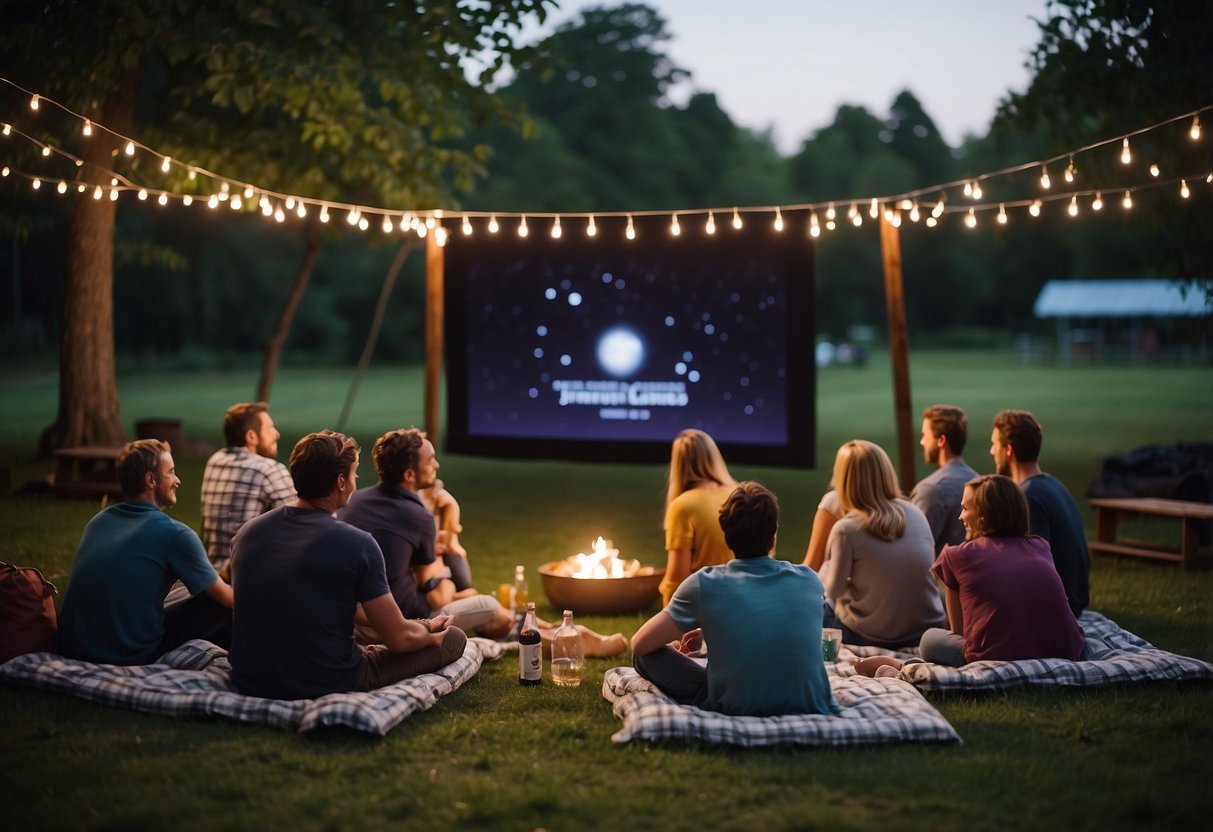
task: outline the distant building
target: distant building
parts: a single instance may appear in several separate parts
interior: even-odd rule
[[[1175,281],[1151,279],[1125,280],[1051,280],[1045,284],[1034,305],[1036,318],[1055,318],[1058,358],[1067,363],[1100,359],[1146,360],[1152,356],[1204,360],[1209,357],[1210,323],[1213,319],[1213,281]]]

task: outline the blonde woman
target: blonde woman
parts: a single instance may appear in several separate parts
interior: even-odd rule
[[[665,542],[668,558],[665,574],[660,586],[664,606],[668,604],[678,586],[693,572],[705,566],[724,564],[733,558],[719,523],[719,511],[736,484],[711,436],[701,430],[688,429],[681,431],[672,444],[664,522]]]
[[[880,446],[864,440],[852,440],[839,448],[833,472],[833,481],[844,516],[833,526],[827,546],[828,573],[824,580],[826,594],[823,626],[842,629],[844,643],[893,647],[916,645],[925,630],[943,623],[945,610],[931,570],[935,553],[933,536],[927,519],[919,509],[902,497],[890,459]]]

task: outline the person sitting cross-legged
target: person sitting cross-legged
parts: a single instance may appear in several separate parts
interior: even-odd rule
[[[952,666],[986,660],[1010,661],[1024,659],[1057,658],[1077,660],[1086,652],[1085,634],[1069,609],[1064,587],[1055,569],[1047,541],[1029,533],[1029,511],[1026,498],[1011,479],[998,475],[981,475],[964,486],[960,517],[966,529],[967,541],[945,547],[931,569],[945,586],[949,629],[931,628],[922,635],[919,652],[925,661]],[[898,661],[884,657],[871,657],[855,663],[858,671],[872,676],[883,664],[899,669]]]
[[[839,709],[832,695],[821,652],[823,583],[811,569],[772,558],[778,526],[778,502],[770,491],[756,482],[741,482],[730,494],[719,511],[719,522],[735,558],[722,565],[705,567],[689,575],[678,587],[666,608],[649,619],[633,637],[633,663],[638,672],[680,703],[734,715],[766,716],[805,713],[835,714]],[[697,651],[703,643],[710,649],[706,665],[685,654]]]
[[[371,690],[441,668],[462,657],[468,639],[447,614],[421,621],[405,620],[390,592],[381,551],[372,535],[337,520],[334,513],[347,503],[356,486],[359,448],[354,439],[328,430],[302,437],[290,455],[290,472],[298,497],[294,505],[276,508],[247,522],[234,536],[232,568],[236,607],[230,660],[234,686],[245,695],[290,700],[315,698],[332,693]],[[383,643],[362,647],[355,641],[354,626],[359,606]]]

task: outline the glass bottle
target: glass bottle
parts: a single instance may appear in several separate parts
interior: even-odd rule
[[[527,609],[528,605],[529,593],[528,586],[523,565],[516,565],[515,574],[513,585],[511,589],[511,606],[514,612],[518,615],[523,614]]]
[[[580,632],[573,623],[573,614],[571,610],[564,610],[562,624],[553,635],[551,651],[551,671],[552,681],[558,686],[570,687],[579,686],[584,675],[585,664],[583,639]]]
[[[520,683],[527,686],[540,684],[542,676],[542,652],[541,639],[536,620],[534,602],[528,602],[526,606],[526,612],[519,635],[519,675]]]

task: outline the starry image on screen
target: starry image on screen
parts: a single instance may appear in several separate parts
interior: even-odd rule
[[[592,238],[568,219],[562,237],[553,240],[536,218],[526,239],[505,225],[493,235],[482,226],[468,237],[452,234],[445,249],[448,423],[445,445],[450,451],[508,456],[667,462],[671,440],[684,428],[697,427],[713,435],[730,461],[811,466],[815,435],[811,240],[807,234],[776,231],[756,215],[739,230],[723,222],[711,236],[684,219],[681,234],[672,236],[668,217],[635,218],[635,240],[626,239],[623,220],[600,218]],[[785,227],[803,227],[803,218],[785,214]]]

